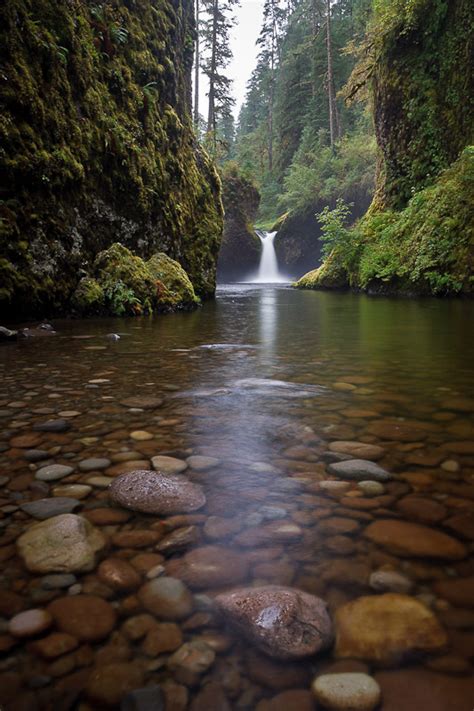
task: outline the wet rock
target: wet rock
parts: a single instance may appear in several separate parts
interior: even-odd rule
[[[384,486],[380,482],[368,480],[363,481],[359,481],[357,485],[360,490],[367,496],[378,496],[383,495],[385,490]]]
[[[442,520],[447,516],[447,508],[437,501],[419,496],[408,496],[399,500],[396,505],[397,509],[410,519],[414,519],[423,523],[432,524],[436,523]]]
[[[314,711],[315,707],[315,703],[311,692],[304,689],[293,689],[281,693],[270,699],[261,700],[256,707],[255,711]]]
[[[92,491],[92,487],[87,485],[81,484],[65,484],[63,485],[55,486],[52,491],[53,497],[58,497],[62,496],[69,497],[81,500],[89,495]]]
[[[55,600],[49,605],[48,609],[60,631],[69,634],[83,642],[93,642],[103,639],[109,635],[116,623],[116,614],[114,608],[102,598],[96,596],[79,594],[75,596],[62,597]]]
[[[360,525],[358,522],[353,519],[335,516],[323,519],[319,521],[318,528],[323,534],[331,535],[346,534],[350,534],[354,533],[359,529]]]
[[[194,549],[178,559],[170,561],[166,566],[167,575],[175,575],[192,588],[202,589],[209,587],[220,587],[240,583],[247,579],[250,565],[244,555],[232,549],[221,546],[210,545]]]
[[[193,700],[190,707],[190,711],[208,711],[211,709],[214,711],[231,711],[231,707],[226,697],[224,690],[221,685],[214,682],[210,682],[203,687],[198,693]]]
[[[188,701],[189,693],[185,686],[177,683],[170,679],[169,679],[159,685],[165,696],[165,703],[166,711],[185,711],[188,707]]]
[[[61,632],[54,632],[48,636],[34,642],[30,644],[29,649],[40,656],[45,659],[53,659],[68,653],[77,648],[79,643],[76,638],[69,634]]]
[[[371,711],[378,705],[381,695],[380,687],[374,679],[366,674],[358,673],[342,673],[338,674],[327,674],[317,677],[312,684],[312,689],[317,701],[323,705],[325,709],[333,711]]]
[[[275,690],[279,690],[303,687],[309,687],[311,679],[308,668],[299,661],[293,662],[287,660],[283,662],[271,658],[265,654],[258,653],[252,647],[245,652],[245,668],[248,678],[258,684]]]
[[[141,581],[141,577],[134,567],[126,561],[118,558],[109,558],[101,562],[97,570],[97,575],[100,581],[114,590],[121,591],[133,590],[139,587]]]
[[[58,589],[67,588],[76,583],[76,577],[72,574],[53,574],[45,576],[41,580],[41,588],[45,590],[54,590]]]
[[[446,634],[434,614],[424,605],[415,598],[395,593],[387,593],[379,596],[361,597],[344,605],[337,610],[335,619],[336,629],[336,639],[335,656],[339,658],[351,658],[368,660],[384,665],[398,663],[405,657],[415,652],[432,652],[441,649],[447,642]]]
[[[118,705],[126,695],[138,687],[140,687],[144,680],[144,673],[142,668],[137,662],[115,662],[110,664],[106,664],[99,666],[92,670],[86,685],[85,690],[86,697],[95,703],[109,707]]]
[[[155,470],[163,474],[170,474],[168,475],[178,474],[186,470],[188,466],[186,461],[168,456],[160,455],[152,457],[152,464]]]
[[[51,456],[48,451],[39,449],[31,449],[25,451],[23,455],[26,460],[33,463],[41,461],[47,459]]]
[[[471,711],[474,694],[474,677],[459,678],[461,677],[437,673],[418,668],[386,671],[375,674],[375,678],[382,690],[383,704],[383,711],[420,711],[420,709],[429,709],[429,711]]]
[[[202,488],[197,484],[191,482],[183,477],[177,476],[170,476],[157,472],[142,470],[122,474],[114,480],[110,487],[110,496],[111,500],[127,508],[145,513],[160,514],[164,515],[194,511],[202,507],[206,501]]]
[[[242,522],[237,517],[231,518],[227,518],[216,516],[211,516],[207,518],[204,527],[204,533],[207,538],[213,540],[222,540],[241,530],[242,526]]]
[[[180,580],[170,577],[161,577],[152,580],[144,585],[138,592],[138,597],[141,603],[144,608],[158,617],[165,620],[180,620],[190,615],[193,609],[193,600],[192,595],[185,585]]]
[[[427,557],[454,560],[463,559],[467,554],[467,549],[462,543],[442,532],[423,525],[388,519],[382,519],[371,524],[365,529],[364,534],[369,539],[393,553],[400,555],[419,557]]]
[[[64,478],[69,475],[74,471],[73,467],[65,465],[51,464],[53,465],[48,465],[41,468],[35,473],[35,478],[40,481],[55,481]]]
[[[329,449],[330,451],[342,454],[350,455],[357,459],[369,460],[376,461],[380,459],[385,455],[385,449],[377,445],[354,441],[334,441],[329,444]]]
[[[64,419],[51,419],[53,420],[48,420],[42,423],[38,423],[33,426],[33,430],[41,432],[59,433],[68,432],[71,428],[71,423]]]
[[[205,642],[199,641],[191,641],[184,644],[170,657],[167,663],[168,668],[173,672],[177,680],[187,685],[194,685],[201,675],[208,670],[215,660],[215,652]]]
[[[96,529],[85,519],[74,514],[64,514],[33,525],[17,540],[18,551],[28,569],[32,572],[39,573],[62,572],[82,572],[91,570],[95,567],[96,554],[105,547],[106,541],[100,532]]]
[[[117,341],[121,339],[121,336],[118,334],[114,333],[110,333],[105,335],[106,338],[111,341]]]
[[[130,438],[134,440],[139,442],[141,441],[142,442],[150,440],[154,438],[153,434],[147,431],[141,430],[137,430],[130,433]]]
[[[199,538],[199,529],[195,526],[186,526],[188,527],[178,528],[166,536],[157,545],[156,550],[162,553],[170,554],[188,547],[198,542]]]
[[[274,521],[263,526],[256,526],[246,530],[236,536],[234,540],[239,546],[250,547],[262,545],[273,542],[290,542],[297,541],[302,537],[303,533],[302,528],[293,522],[279,521]]]
[[[109,508],[103,507],[105,508],[99,508],[83,511],[81,515],[95,525],[115,525],[123,523],[129,520],[131,514],[123,509]]]
[[[42,435],[35,433],[27,433],[29,434],[24,434],[13,437],[10,441],[10,446],[14,448],[18,448],[25,449],[33,448],[41,443],[43,438]]]
[[[153,530],[144,530],[137,529],[133,530],[121,531],[112,536],[112,543],[116,546],[130,548],[145,548],[158,542],[162,537],[162,532]]]
[[[43,520],[63,514],[70,513],[82,504],[79,500],[68,497],[55,497],[51,498],[41,499],[21,505],[20,507],[24,512],[37,519]]]
[[[360,459],[354,459],[341,462],[332,463],[328,465],[328,471],[333,474],[343,479],[356,480],[364,480],[369,479],[381,482],[386,482],[393,478],[393,475],[376,464],[374,462]]]
[[[212,457],[202,456],[198,455],[194,455],[187,458],[186,462],[188,466],[196,471],[205,471],[212,468],[216,467],[220,464],[220,460],[216,458]]]
[[[17,340],[18,336],[18,331],[8,329],[8,328],[1,326],[0,327],[0,341],[13,341]]]
[[[31,609],[19,613],[12,618],[9,622],[8,629],[9,633],[14,637],[30,637],[45,631],[51,626],[53,619],[51,615],[47,610],[41,609]]]
[[[146,410],[150,410],[158,408],[162,406],[164,401],[163,398],[156,397],[150,396],[135,396],[124,399],[119,403],[126,407],[139,409]]]
[[[446,580],[436,581],[433,585],[434,592],[442,598],[459,607],[474,607],[474,576],[463,578],[457,578]]]
[[[100,470],[105,469],[111,465],[111,460],[104,458],[88,458],[80,462],[78,466],[80,471],[85,472],[96,471]]]
[[[174,623],[168,622],[169,623],[156,624],[149,630],[142,645],[142,651],[149,656],[154,657],[167,652],[173,652],[181,646],[183,642],[183,636],[180,627]]]
[[[381,421],[370,423],[366,430],[367,434],[374,435],[383,440],[393,440],[399,442],[417,442],[426,438],[426,431],[423,425],[414,422],[410,423],[400,422],[401,421]]]
[[[378,592],[393,592],[407,594],[413,589],[413,582],[403,574],[395,571],[383,570],[372,572],[369,579],[369,584],[372,589]]]
[[[474,514],[470,512],[463,513],[457,514],[444,521],[443,525],[461,537],[474,542]]]
[[[215,603],[226,619],[249,641],[270,656],[279,659],[295,659],[315,654],[328,646],[332,638],[332,626],[325,602],[319,598],[296,589],[279,586],[266,586],[258,588],[241,588],[215,597]]]
[[[121,703],[120,707],[120,711],[165,711],[165,698],[163,692],[159,686],[153,685],[155,686],[148,686],[140,689],[136,689],[126,694]]]

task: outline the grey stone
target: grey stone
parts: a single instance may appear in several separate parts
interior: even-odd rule
[[[43,520],[62,514],[70,513],[82,504],[79,500],[68,497],[53,497],[51,498],[45,498],[23,504],[20,507],[24,512],[39,520]]]
[[[111,461],[106,458],[90,458],[83,460],[78,464],[80,471],[85,472],[95,471],[105,469],[111,465]]]
[[[165,698],[163,693],[159,686],[149,686],[144,688],[134,690],[126,694],[121,703],[120,711],[165,711]]]
[[[343,479],[358,480],[366,480],[368,479],[383,482],[388,481],[393,478],[392,474],[373,462],[368,460],[353,459],[351,460],[329,464],[328,469],[329,472]]]
[[[113,480],[109,490],[111,500],[126,508],[152,514],[163,514],[184,513],[194,511],[202,507],[206,501],[202,488],[197,484],[191,482],[182,476],[173,476],[146,470],[137,470],[119,476]]]
[[[76,576],[72,574],[53,574],[44,576],[41,580],[41,587],[45,590],[54,590],[58,589],[67,588],[75,584],[76,582]]]
[[[51,456],[48,451],[42,450],[32,449],[30,450],[25,450],[23,455],[26,460],[30,462],[34,462],[41,461],[47,459]]]
[[[74,467],[64,465],[52,464],[41,468],[35,473],[35,478],[41,481],[55,481],[63,478],[69,475],[74,471]]]
[[[71,429],[71,423],[64,419],[52,419],[42,423],[38,423],[33,426],[33,430],[37,431],[46,432],[51,432],[60,433],[65,432]]]

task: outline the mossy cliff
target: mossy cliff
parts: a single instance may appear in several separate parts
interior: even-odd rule
[[[225,167],[222,177],[224,210],[225,214],[223,239],[218,262],[218,278],[222,281],[229,280],[233,281],[245,278],[258,268],[261,252],[261,241],[255,233],[253,224],[257,214],[260,200],[260,196],[257,189],[252,182],[239,172],[237,165],[229,162]]]
[[[0,312],[8,317],[66,312],[79,279],[89,273],[98,253],[118,241],[144,259],[162,251],[183,265],[199,296],[211,296],[215,287],[215,267],[223,225],[219,178],[207,155],[196,144],[190,120],[190,78],[194,41],[193,8],[191,0],[111,0],[103,4],[72,0],[60,4],[51,0],[4,0],[0,9]]]
[[[474,89],[471,62],[474,31],[474,6],[470,0],[376,0],[374,24],[367,38],[364,56],[354,75],[358,80],[365,71],[370,86],[379,156],[376,193],[368,213],[344,240],[345,247],[336,247],[324,266],[300,280],[298,285],[306,288],[349,287],[361,288],[374,293],[440,294],[473,293],[474,239],[473,213],[474,183],[474,152],[469,146],[474,142]]]

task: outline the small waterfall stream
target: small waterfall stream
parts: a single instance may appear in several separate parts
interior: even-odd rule
[[[274,239],[277,233],[275,232],[264,232],[257,229],[256,233],[260,239],[262,244],[262,250],[259,268],[256,277],[251,281],[254,283],[287,283],[289,280],[280,273],[274,246]]]

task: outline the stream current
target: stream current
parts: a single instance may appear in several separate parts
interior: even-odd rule
[[[474,480],[474,303],[460,300],[403,300],[300,291],[281,286],[233,285],[219,287],[217,299],[195,312],[153,318],[55,321],[56,334],[1,346],[0,524],[0,702],[7,708],[79,708],[117,708],[126,690],[159,683],[166,692],[167,709],[312,709],[310,685],[316,675],[326,671],[363,671],[374,675],[382,688],[382,711],[470,711],[473,705],[474,613]],[[213,609],[212,596],[237,585],[289,585],[325,599],[333,620],[353,600],[387,594],[415,596],[433,615],[442,644],[408,639],[418,623],[405,616],[407,627],[389,659],[381,649],[390,647],[381,630],[370,633],[364,653],[332,648],[300,661],[280,662],[263,654],[224,623]],[[107,538],[108,546],[87,572],[47,574],[28,571],[14,543],[40,516],[31,501],[46,507],[61,497],[75,498],[74,513],[87,518]],[[124,471],[152,468],[151,457],[170,456],[182,461],[182,475],[203,486],[207,504],[193,514],[164,516],[126,512],[111,505],[106,486]],[[194,596],[189,614],[153,618],[141,587],[169,571],[184,582]],[[375,446],[377,464],[394,477],[373,489],[328,471],[340,459],[364,459],[355,443]],[[87,637],[79,612],[75,630],[66,601],[86,595],[105,602],[111,619],[101,607],[97,614],[103,633]],[[8,621],[23,609],[47,610],[57,598],[65,599],[63,614],[52,607],[54,621],[13,635]],[[37,471],[51,464],[73,468],[57,479],[38,479]],[[186,642],[201,642],[188,660],[169,661]],[[60,419],[69,423],[65,431],[36,431],[37,424]],[[436,535],[440,532],[453,543],[442,552]],[[193,566],[185,557],[199,549],[205,550]],[[148,397],[163,400],[149,408]],[[111,332],[121,335],[117,341],[106,338]],[[351,632],[362,639],[364,628]]]

